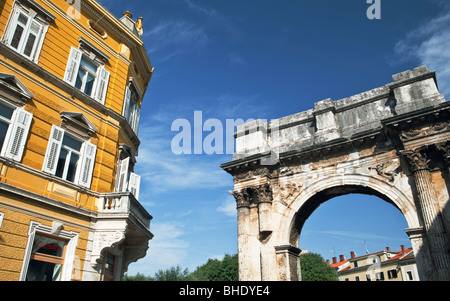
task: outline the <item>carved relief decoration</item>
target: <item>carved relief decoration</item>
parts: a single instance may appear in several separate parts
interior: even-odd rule
[[[107,248],[115,248],[121,244],[125,240],[126,236],[125,237],[125,232],[119,231],[97,231],[94,235],[94,239],[92,252],[91,257],[91,265],[95,267],[102,264],[102,252]]]
[[[281,199],[280,202],[284,205],[288,207],[295,199],[300,193],[303,186],[303,185],[296,183],[288,183],[288,184],[280,186],[280,195]]]
[[[382,163],[380,164],[375,167],[369,167],[369,169],[374,170],[376,171],[378,175],[388,179],[390,182],[394,182],[396,174],[397,176],[400,168],[400,164],[397,159],[391,160],[393,161]]]

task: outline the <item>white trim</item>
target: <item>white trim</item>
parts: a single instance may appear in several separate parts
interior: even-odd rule
[[[0,212],[0,229],[1,229],[4,217],[4,213],[2,212]]]
[[[44,234],[51,235],[58,238],[67,240],[69,241],[66,247],[66,251],[64,263],[60,281],[71,281],[75,257],[75,252],[78,242],[79,234],[75,232],[70,232],[63,230],[58,231],[57,235],[51,234],[55,232],[53,226],[51,227],[43,225],[37,222],[31,221],[29,230],[28,235],[28,241],[23,262],[23,264],[20,277],[20,281],[25,281],[27,273],[31,255],[32,249],[33,244],[36,233],[40,233]],[[60,224],[54,221],[54,225],[60,226]]]

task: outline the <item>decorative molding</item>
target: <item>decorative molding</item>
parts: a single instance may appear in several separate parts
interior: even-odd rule
[[[104,255],[104,252],[107,248],[108,250],[117,248],[121,243],[125,241],[126,237],[126,228],[119,230],[98,230],[94,232],[94,236],[93,245],[91,256],[91,264],[95,269],[102,265],[102,259]]]

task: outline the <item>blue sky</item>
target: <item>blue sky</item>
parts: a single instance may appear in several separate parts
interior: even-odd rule
[[[194,111],[202,111],[203,119],[216,118],[225,123],[226,119],[275,119],[313,108],[315,102],[328,98],[339,100],[392,82],[392,75],[425,64],[437,73],[441,92],[450,96],[450,71],[450,8],[446,0],[381,0],[381,20],[369,20],[365,14],[370,5],[364,0],[282,0],[161,0],[139,1],[101,0],[102,4],[118,17],[127,9],[136,17],[144,17],[144,41],[155,71],[143,103],[139,136],[142,142],[136,171],[142,176],[141,202],[153,216],[151,231],[155,234],[146,257],[129,266],[129,274],[143,273],[152,276],[156,271],[178,265],[191,271],[211,258],[220,258],[226,253],[237,253],[237,228],[235,202],[228,192],[233,189],[232,177],[220,169],[219,164],[231,161],[231,155],[174,155],[171,150],[171,141],[178,132],[171,131],[172,122],[182,117],[193,122]],[[320,254],[326,259],[353,251],[361,255],[368,249],[372,252],[390,246],[394,251],[402,245],[411,246],[404,230],[407,226],[402,214],[391,205],[377,198],[357,195],[337,198],[323,204],[306,223],[301,236],[300,247]]]

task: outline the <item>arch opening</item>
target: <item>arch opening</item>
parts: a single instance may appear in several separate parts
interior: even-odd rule
[[[411,248],[411,242],[406,232],[407,222],[400,210],[390,203],[386,202],[377,196],[367,195],[357,193],[333,197],[324,203],[312,213],[304,224],[300,234],[299,245],[300,250],[307,250],[311,253],[319,254],[326,260],[341,262],[342,258],[349,259],[353,256],[360,256],[389,249],[393,251],[401,251],[402,247]]]
[[[392,205],[397,210],[401,211],[395,203],[389,198],[383,194],[367,186],[347,185],[342,185],[326,189],[319,192],[310,197],[300,208],[296,213],[294,217],[291,229],[290,240],[290,245],[298,246],[302,230],[305,223],[310,217],[321,205],[330,200],[341,196],[358,194],[359,195],[364,195],[375,196],[384,201]]]

